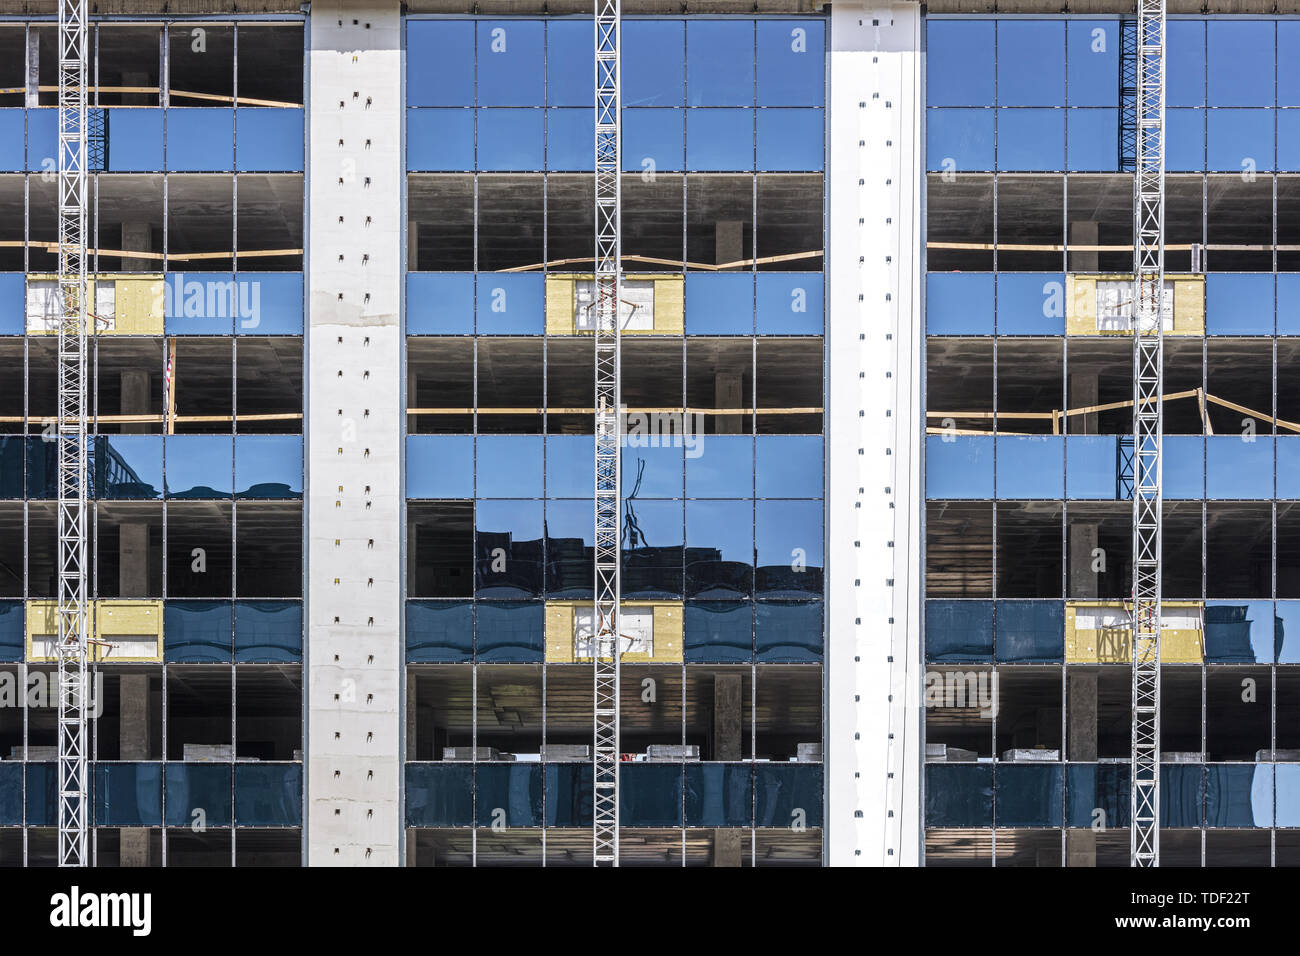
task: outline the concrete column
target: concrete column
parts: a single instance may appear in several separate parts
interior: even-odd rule
[[[1066,829],[1066,867],[1096,867],[1096,832],[1090,829]]]
[[[744,394],[743,381],[743,373],[738,371],[720,371],[715,374],[715,406],[727,408],[741,408],[749,406]],[[717,434],[741,434],[748,432],[748,418],[743,415],[713,415],[714,427]]]
[[[326,166],[353,161],[356,175],[340,185],[334,177],[315,177],[308,185],[308,270],[313,278],[307,320],[308,468],[314,477],[305,502],[308,543],[307,640],[306,855],[309,866],[397,866],[403,862],[400,805],[403,772],[401,696],[404,683],[402,632],[401,470],[403,405],[401,314],[402,248],[407,226],[400,213],[405,175],[399,135],[403,110],[401,8],[398,0],[314,0],[310,9],[309,52],[310,155]]]
[[[748,835],[748,831],[738,828],[720,828],[713,831],[713,850],[711,866],[737,868],[743,866],[743,840]]]
[[[406,559],[407,563],[406,574],[408,596],[416,596],[420,590],[418,553],[419,537],[419,527],[413,523],[408,523],[406,550]]]
[[[1083,220],[1069,222],[1068,245],[1099,245],[1098,221]],[[1099,254],[1095,251],[1071,251],[1069,255],[1069,268],[1071,272],[1093,272],[1098,271]]]
[[[37,27],[28,31],[26,57],[26,74],[25,107],[32,108],[39,106],[39,41],[40,31]],[[55,26],[50,26],[46,29],[55,30]],[[53,157],[57,161],[57,157]]]
[[[1069,664],[1066,669],[1067,692],[1067,742],[1066,759],[1073,761],[1094,761],[1098,759],[1098,686],[1099,672],[1095,668]]]
[[[417,760],[419,751],[418,742],[418,694],[416,676],[408,671],[406,678],[406,698],[405,729],[406,737],[405,760]]]
[[[120,387],[121,395],[120,410],[121,414],[148,414],[151,410],[151,376],[149,370],[139,369],[130,369],[120,372]],[[123,423],[122,434],[147,434],[150,430],[149,423]]]
[[[130,673],[119,676],[119,740],[120,760],[129,761],[149,760],[150,756],[150,703],[149,674]],[[147,867],[151,865],[150,842],[150,830],[143,828],[120,828],[119,832],[120,846],[120,866],[125,867]]]
[[[828,273],[844,278],[827,286],[827,432],[838,437],[828,445],[827,482],[826,605],[825,854],[831,866],[913,866],[921,863],[921,732],[922,698],[920,551],[917,541],[924,495],[921,472],[921,352],[925,327],[921,293],[924,219],[920,204],[924,173],[920,137],[923,101],[922,5],[876,0],[862,5],[831,5],[829,39],[828,132],[827,171]]]
[[[124,868],[137,868],[148,867],[152,865],[150,849],[150,830],[146,828],[119,828],[119,865]]]
[[[419,377],[416,369],[408,366],[407,373],[406,406],[410,408],[421,407],[419,403],[418,383]],[[407,429],[409,435],[417,432],[417,416],[407,415]]]
[[[715,223],[715,264],[721,264],[739,261],[744,258],[744,222],[735,220],[722,220]]]
[[[119,527],[119,596],[123,598],[141,598],[149,596],[150,564],[149,541],[149,526],[147,522],[123,522]]]
[[[124,222],[121,226],[121,250],[128,252],[152,252],[153,223],[146,222]],[[145,258],[123,257],[121,269],[124,272],[144,272],[157,271],[161,268],[161,264]]]
[[[1075,409],[1093,406],[1099,403],[1099,377],[1096,372],[1082,370],[1070,372],[1068,399],[1071,408]],[[1098,433],[1098,413],[1093,413],[1069,416],[1065,428],[1066,433],[1074,435],[1094,435]]]
[[[1094,559],[1093,554],[1098,546],[1098,525],[1086,522],[1073,522],[1068,527],[1068,565],[1069,585],[1068,596],[1077,599],[1086,599],[1097,598],[1099,591],[1099,572],[1092,571]]]
[[[408,219],[406,235],[407,248],[406,253],[408,271],[419,271],[419,244],[418,221]]]
[[[151,728],[149,675],[145,673],[130,673],[119,676],[119,693],[120,729],[119,733],[120,759],[130,761],[148,760],[151,756],[150,737]]]
[[[151,85],[149,74],[144,72],[123,72],[122,77],[122,85],[126,87],[147,87]],[[153,93],[129,93],[122,95],[124,105],[141,105],[145,106],[158,105],[158,101]]]
[[[737,761],[742,759],[742,702],[743,698],[742,677],[737,674],[719,674],[714,676],[712,759],[716,761]]]

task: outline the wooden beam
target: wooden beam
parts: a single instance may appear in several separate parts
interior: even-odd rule
[[[703,271],[718,271],[736,269],[757,265],[765,265],[796,261],[823,256],[823,249],[811,251],[741,260],[720,264],[715,264],[641,256],[633,254],[623,255],[621,261],[655,265],[671,266],[674,270],[685,269]],[[571,257],[504,269],[499,271],[510,273],[528,272],[580,264],[591,264],[594,260],[590,257]]]
[[[174,434],[176,417],[177,373],[176,357],[177,351],[177,340],[173,336],[169,341],[169,361],[168,365],[170,372],[168,387],[167,423],[166,434]]]
[[[194,423],[280,421],[302,420],[302,413],[267,413],[263,414],[216,415],[176,415],[174,421],[178,423]],[[166,423],[166,414],[101,414],[90,418],[91,423],[116,424],[139,423]],[[22,416],[0,416],[0,423],[13,424],[20,424],[25,421],[31,424],[57,424],[57,417],[37,416],[26,418]]]
[[[91,248],[88,253],[112,257],[156,261],[196,261],[220,259],[273,257],[299,255],[305,251],[301,248],[291,249],[248,250],[197,253],[175,253],[145,252],[104,248],[95,249]],[[58,243],[33,240],[26,245],[53,253],[58,253]],[[24,244],[22,240],[0,240],[0,248],[21,248]]]
[[[698,408],[664,407],[630,408],[625,410],[625,414],[694,414],[704,416],[723,416],[759,414],[823,414],[824,408],[819,406],[801,407],[745,408]],[[477,414],[482,415],[555,414],[594,414],[594,407],[552,407],[522,406],[518,407],[507,407],[477,408]],[[466,415],[475,413],[475,409],[470,407],[407,407],[406,415]]]

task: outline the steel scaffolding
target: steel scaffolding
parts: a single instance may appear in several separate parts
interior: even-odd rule
[[[621,389],[620,385],[621,343],[619,312],[621,238],[620,50],[621,0],[597,0],[594,28],[595,58],[595,301],[594,305],[595,479],[594,600],[592,646],[594,678],[593,805],[593,864],[617,866],[619,853],[619,691],[620,661],[619,633],[621,584],[620,565],[621,514],[620,493]]]
[[[1138,8],[1134,236],[1134,290],[1132,303],[1134,412],[1133,419],[1132,625],[1131,866],[1159,866],[1161,560],[1162,542],[1163,332],[1165,314],[1164,265],[1164,220],[1165,0],[1139,0]]]
[[[84,867],[89,862],[87,852],[88,797],[86,712],[88,688],[87,658],[88,652],[86,512],[87,508],[87,196],[87,9],[86,0],[59,0],[58,199],[58,279],[61,311],[58,332],[58,420],[57,424],[58,522],[57,658],[58,670],[58,791],[59,865]]]

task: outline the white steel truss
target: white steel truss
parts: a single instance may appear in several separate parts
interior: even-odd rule
[[[1164,268],[1164,228],[1165,0],[1138,0],[1136,133],[1134,219],[1133,368],[1134,398],[1132,600],[1131,866],[1144,867],[1159,866],[1161,558],[1162,554],[1162,492]]]
[[[87,0],[59,0],[58,203],[58,276],[61,310],[58,332],[58,419],[57,426],[58,524],[57,658],[58,672],[58,861],[61,866],[87,866],[88,799],[87,760],[88,647],[86,515],[87,505],[87,169]]]
[[[621,0],[597,0],[594,26],[595,80],[595,298],[594,309],[595,475],[594,602],[592,650],[594,659],[593,830],[594,866],[619,865],[619,686],[620,662],[621,426],[621,335],[618,304],[621,280],[620,91]]]

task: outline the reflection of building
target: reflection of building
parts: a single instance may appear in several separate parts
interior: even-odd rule
[[[1251,630],[1252,622],[1248,617],[1249,610],[1248,606],[1214,605],[1205,608],[1205,621],[1207,652],[1220,662],[1256,662],[1255,651],[1251,643]]]

